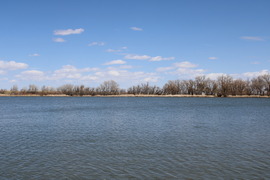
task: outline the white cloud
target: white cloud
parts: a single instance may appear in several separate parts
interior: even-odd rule
[[[170,70],[174,69],[174,67],[160,67],[156,69],[156,71],[161,72],[169,71]]]
[[[121,52],[127,49],[127,47],[122,47],[118,49],[108,49],[105,51],[110,52]]]
[[[105,73],[103,72],[96,72],[95,75],[100,77],[104,77],[105,75]]]
[[[5,70],[13,70],[24,69],[28,68],[28,65],[24,63],[18,63],[14,61],[0,61],[0,69]]]
[[[110,52],[122,52],[122,50],[120,49],[108,49],[105,51]]]
[[[32,54],[29,54],[30,57],[36,57],[41,55],[37,53],[36,53]]]
[[[80,72],[88,72],[100,70],[97,68],[85,68],[79,69],[74,66],[70,65],[64,65],[61,69],[54,71],[57,73],[72,73],[77,72],[75,73]]]
[[[197,69],[183,68],[179,68],[176,70],[176,74],[181,75],[188,75],[190,77],[194,77],[198,76],[203,75],[203,73],[206,71],[203,69]]]
[[[154,56],[156,57],[151,57],[149,61],[158,61],[169,60],[173,60],[176,58],[174,57],[167,57],[165,58],[161,56]]]
[[[53,41],[56,42],[65,42],[67,41],[62,38],[53,38]]]
[[[127,59],[140,60],[146,60],[154,62],[155,61],[163,61],[173,60],[176,58],[174,57],[166,57],[158,56],[152,57],[148,55],[140,55],[132,54],[128,54],[123,58]]]
[[[120,74],[120,72],[116,71],[108,71],[108,74],[112,76],[119,76]]]
[[[158,72],[162,72],[168,74],[180,76],[182,78],[193,78],[197,76],[203,75],[206,71],[207,70],[201,69],[194,69],[199,66],[196,64],[194,64],[188,61],[185,61],[181,62],[175,63],[168,67],[160,67],[155,70]]]
[[[98,77],[91,75],[85,75],[87,76],[83,76],[81,79],[81,80],[86,81],[93,81],[98,80]]]
[[[145,82],[158,82],[159,78],[160,77],[147,77],[142,80]]]
[[[104,65],[114,65],[119,64],[117,65],[121,64],[119,65],[123,64],[126,64],[126,61],[120,60],[115,60],[108,62],[104,63]]]
[[[71,74],[66,74],[68,75],[64,78],[73,79],[78,79],[82,77],[82,74],[78,73],[73,73]]]
[[[104,46],[105,44],[105,42],[91,42],[91,43],[87,45],[89,46]]]
[[[249,78],[257,77],[258,76],[268,74],[270,73],[269,70],[260,70],[262,71],[252,72],[247,72],[242,74],[242,76]]]
[[[184,62],[174,63],[174,66],[181,68],[194,68],[198,66],[198,65],[192,63],[187,61],[182,61]]]
[[[157,82],[160,78],[157,74],[153,73],[139,72],[133,72],[135,73],[131,73],[133,77],[132,78],[135,84],[137,83],[144,82]],[[134,85],[133,83],[132,85]]]
[[[60,30],[56,30],[54,31],[54,35],[62,35],[62,36],[74,34],[80,34],[85,31],[83,30],[85,29],[80,28],[78,29],[74,29]]]
[[[266,39],[261,38],[263,37],[251,36],[243,36],[239,38],[241,38],[241,39],[255,41],[263,41]]]
[[[141,60],[146,60],[151,58],[151,56],[145,55],[135,55],[129,54],[124,57],[126,59]]]
[[[83,76],[82,73],[98,71],[100,69],[96,68],[85,68],[79,69],[74,66],[70,65],[66,65],[64,66],[60,69],[54,71],[54,72],[50,78],[53,80],[69,78],[72,79],[78,79],[82,77]]]
[[[6,72],[2,70],[0,70],[0,75],[6,74]]]
[[[134,27],[130,27],[131,30],[138,31],[143,31],[143,29],[142,28]]]
[[[48,79],[45,76],[44,72],[36,70],[28,70],[30,71],[25,71],[21,72],[18,76],[17,74],[16,77],[22,80],[29,80],[40,81]]]
[[[30,70],[24,71],[20,73],[15,76],[18,82],[25,81],[42,81],[51,82],[52,84],[61,83],[59,84],[70,83],[82,83],[82,84],[90,82],[95,84],[96,87],[101,83],[106,80],[114,80],[123,85],[127,87],[141,83],[148,82],[157,82],[160,78],[156,73],[138,72],[132,72],[128,70],[133,66],[125,65],[107,67],[102,69],[94,68],[78,68],[74,66],[70,65],[66,65],[58,69],[54,70],[56,71],[50,72],[51,71],[45,72],[37,70]],[[0,73],[5,73],[4,71],[0,70]]]
[[[9,81],[11,83],[16,83],[18,81],[14,79]]]
[[[212,80],[218,79],[216,78],[223,75],[228,75],[236,79],[237,78],[245,79],[249,79],[257,77],[262,75],[269,74],[270,72],[270,71],[265,69],[265,70],[258,71],[252,72],[247,72],[239,74],[233,74],[217,73],[213,73],[205,74],[207,78],[214,79]]]
[[[139,83],[148,82],[157,82],[160,77],[158,77],[156,73],[137,72],[131,72],[126,70],[120,69],[116,69],[112,70],[108,70],[97,72],[96,72],[94,76],[97,77],[96,82],[101,82],[105,80],[114,80],[118,82],[119,83],[123,83],[126,85],[130,86],[135,85]]]
[[[207,79],[208,78],[214,80],[215,80],[220,76],[224,76],[227,74],[223,73],[210,73],[205,75]]]
[[[43,76],[44,74],[44,72],[36,70],[31,70],[27,71],[24,71],[20,74],[24,75],[28,76],[26,75],[33,76]]]
[[[209,60],[217,60],[219,58],[215,57],[208,57]]]

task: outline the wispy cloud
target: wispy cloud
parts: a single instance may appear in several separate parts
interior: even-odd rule
[[[122,52],[124,50],[118,49],[107,49],[106,52]]]
[[[70,65],[66,65],[61,68],[62,69],[55,70],[51,77],[50,75],[50,80],[68,79],[79,79],[79,78],[83,77],[82,73],[95,72],[99,70],[99,68],[84,68],[80,69],[75,67],[75,66]]]
[[[120,83],[128,84],[129,86],[134,85],[139,83],[150,82],[157,82],[160,78],[156,73],[138,72],[131,72],[126,70],[121,69],[117,69],[113,70],[102,71],[95,73],[95,75],[97,78],[98,76],[97,81],[109,80],[111,79],[115,80]]]
[[[36,57],[41,55],[37,53],[36,53],[32,54],[29,54],[30,57]]]
[[[0,70],[5,70],[3,71],[8,70],[13,70],[24,69],[28,68],[28,65],[24,63],[20,63],[13,61],[0,61]]]
[[[121,65],[126,64],[126,61],[120,60],[115,60],[108,62],[104,63],[104,65]]]
[[[169,71],[170,70],[174,69],[174,67],[160,67],[156,69],[156,71],[161,72]]]
[[[130,27],[131,30],[136,31],[143,31],[143,29],[138,27]]]
[[[24,71],[14,77],[21,79],[22,80],[29,80],[42,81],[48,79],[45,77],[45,73],[41,71],[35,70],[31,70],[27,71]]]
[[[217,57],[208,57],[209,60],[217,60],[219,58]]]
[[[244,36],[240,37],[241,39],[255,41],[264,41],[265,39],[261,37],[255,36]]]
[[[5,71],[1,70],[0,71],[0,75],[2,75],[6,73]]]
[[[62,38],[53,38],[54,43],[55,42],[58,42],[63,43],[61,42],[65,42],[67,41]]]
[[[145,55],[135,55],[129,54],[124,57],[126,59],[141,60],[146,60],[151,58],[151,56]]]
[[[194,77],[204,75],[205,70],[203,69],[198,69],[182,68],[178,68],[175,73],[174,71],[173,74],[177,74],[179,76]]]
[[[149,61],[163,61],[166,60],[164,61],[173,60],[176,58],[174,57],[166,57],[158,56],[154,56],[156,57],[151,57]]]
[[[90,82],[98,85],[102,82],[106,80],[115,80],[122,85],[129,86],[145,82],[157,82],[160,78],[157,73],[146,72],[140,71],[129,71],[128,69],[132,68],[132,66],[125,65],[106,67],[101,69],[97,68],[78,68],[74,66],[70,65],[66,65],[61,68],[54,71],[45,72],[36,70],[32,70],[24,71],[16,75],[16,80],[21,81],[49,81],[62,84],[65,83],[83,83]],[[0,73],[6,73],[0,71]]]
[[[76,72],[74,73],[81,72],[87,72],[96,71],[99,69],[97,68],[85,68],[79,69],[74,66],[70,65],[65,65],[60,69],[55,71],[55,73],[72,73]]]
[[[108,71],[107,73],[112,76],[119,76],[120,74],[120,72],[119,71],[111,70],[112,71]]]
[[[126,47],[122,47],[118,49],[107,49],[106,52],[122,52],[127,49],[129,48]]]
[[[255,62],[251,62],[251,64],[257,65],[261,63],[257,61],[253,61]]]
[[[174,63],[175,68],[176,67],[183,68],[194,68],[198,66],[197,64],[194,64],[188,61],[182,61],[184,62]]]
[[[105,44],[105,42],[92,42],[87,45],[89,46],[104,46]]]
[[[170,57],[154,56],[154,57],[147,55],[140,55],[132,54],[128,54],[123,57],[126,59],[140,60],[144,60],[153,61],[151,62],[156,61],[164,61],[173,60],[176,58],[174,57]]]
[[[56,30],[54,31],[54,35],[62,35],[62,36],[74,34],[80,34],[84,32],[84,29],[80,28],[78,29],[72,29],[60,30]]]
[[[156,69],[157,72],[169,74],[174,75],[176,75],[182,78],[192,78],[201,75],[203,75],[206,70],[202,69],[197,69],[198,65],[196,64],[194,64],[188,61],[182,61],[184,62],[173,63],[171,66],[167,67],[160,67]]]

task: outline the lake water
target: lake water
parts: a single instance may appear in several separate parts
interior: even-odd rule
[[[0,180],[21,179],[29,180],[34,179],[167,179],[270,179],[270,99],[264,98],[170,98],[94,97],[0,97]]]

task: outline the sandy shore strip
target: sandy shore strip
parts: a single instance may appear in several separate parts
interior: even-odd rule
[[[131,94],[111,95],[94,95],[96,96],[89,95],[85,95],[81,96],[75,95],[71,96],[64,94],[50,94],[46,95],[32,94],[19,95],[5,94],[0,94],[0,97],[42,97],[40,96],[45,97],[180,97],[188,97],[193,98],[191,97],[209,98],[218,98],[217,96],[211,95],[157,95],[139,94],[135,94],[137,95]],[[231,98],[270,98],[270,96],[251,95],[238,95],[232,96],[234,95],[229,95],[226,97]]]

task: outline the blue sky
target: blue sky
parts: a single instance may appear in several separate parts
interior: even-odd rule
[[[270,66],[270,0],[229,0],[225,1],[217,0],[135,0],[53,0],[40,1],[34,0],[11,0],[0,2],[0,88],[9,88],[13,85],[18,85],[20,89],[34,83],[39,86],[47,85],[56,87],[67,83],[78,84],[83,84],[94,87],[106,80],[115,80],[124,88],[141,83],[148,82],[152,84],[161,86],[169,80],[182,79],[189,79],[199,75],[205,75],[210,78],[214,78],[222,74],[228,74],[236,78],[250,78],[269,72]]]

